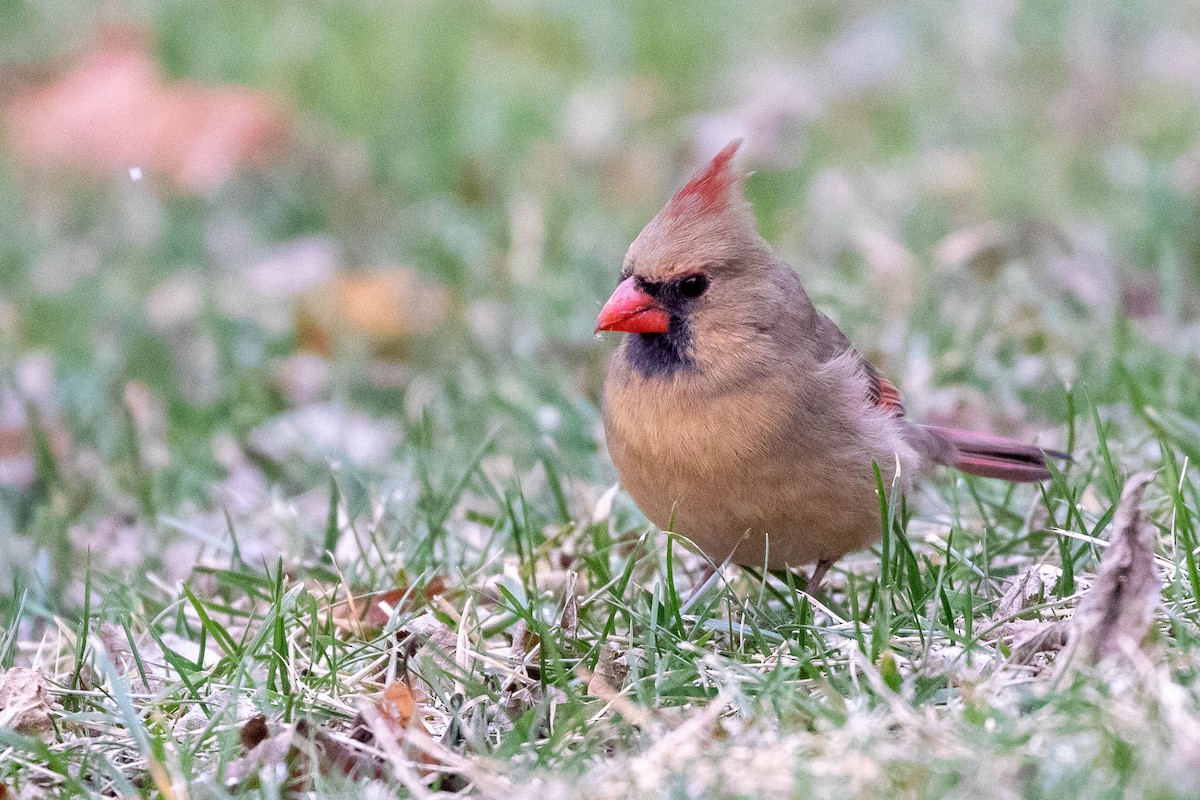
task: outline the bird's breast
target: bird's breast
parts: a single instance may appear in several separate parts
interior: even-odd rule
[[[654,524],[689,536],[717,563],[733,552],[741,563],[759,563],[768,556],[773,566],[839,557],[879,536],[879,506],[871,462],[879,463],[885,474],[900,454],[906,461],[907,476],[913,454],[898,440],[896,422],[852,413],[853,396],[842,396],[842,402],[811,402],[796,386],[766,383],[708,395],[691,389],[682,381],[648,381],[615,368],[606,383],[604,409],[607,444],[625,489]]]
[[[604,409],[606,434],[611,455],[623,475],[627,464],[653,464],[657,470],[696,476],[715,473],[726,474],[754,460],[768,457],[778,446],[788,426],[788,410],[765,395],[751,392],[729,392],[714,396],[703,396],[667,382],[635,380],[621,385],[611,381],[606,387]]]
[[[706,530],[740,525],[742,519],[759,519],[772,515],[769,507],[776,502],[766,485],[792,480],[781,460],[788,428],[787,408],[763,393],[737,392],[705,397],[673,383],[637,380],[608,382],[605,397],[605,426],[608,449],[626,490],[645,514],[658,525],[698,538]]]

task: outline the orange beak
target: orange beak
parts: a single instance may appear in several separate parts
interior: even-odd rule
[[[670,315],[654,298],[638,287],[634,276],[622,281],[601,310],[597,323],[596,331],[615,331],[633,333],[665,333],[669,330]]]

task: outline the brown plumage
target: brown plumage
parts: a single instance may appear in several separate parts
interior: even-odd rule
[[[608,447],[626,490],[654,523],[690,537],[711,559],[779,569],[817,562],[819,573],[832,561],[879,538],[882,526],[872,463],[878,463],[886,485],[909,490],[914,476],[933,463],[951,466],[973,474],[1019,481],[1050,478],[1042,449],[999,437],[913,424],[907,418],[898,390],[856,352],[842,332],[812,305],[795,272],[778,258],[758,233],[742,189],[743,177],[729,165],[741,141],[727,146],[654,217],[628,249],[619,286],[601,312],[597,329],[628,332],[614,355],[605,384],[604,419]]]

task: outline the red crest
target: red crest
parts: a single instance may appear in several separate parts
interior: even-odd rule
[[[737,138],[724,147],[711,161],[706,168],[691,179],[672,199],[668,207],[668,214],[674,218],[687,215],[715,213],[723,210],[728,206],[730,189],[738,178],[730,168],[730,162],[742,144],[743,139]]]

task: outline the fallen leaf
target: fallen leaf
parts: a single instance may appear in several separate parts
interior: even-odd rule
[[[360,714],[358,731],[364,735],[364,740],[379,747],[393,765],[403,771],[411,762],[417,764],[417,773],[423,778],[428,778],[439,772],[438,768],[446,763],[432,753],[433,741],[429,729],[418,713],[417,701],[405,680],[396,680],[389,684],[375,704],[375,717],[368,713]],[[441,789],[445,791],[459,791],[466,785],[459,775],[452,772],[441,772]]]
[[[367,343],[377,357],[402,357],[406,354],[407,344],[413,337],[433,331],[443,323],[449,311],[449,296],[444,287],[427,280],[409,268],[384,268],[344,273],[304,294],[297,303],[294,314],[299,348],[322,355],[332,355],[340,343],[358,341]]]
[[[455,632],[431,613],[427,612],[409,621],[397,634],[403,647],[413,653],[410,660],[421,671],[421,676],[427,680],[431,680],[440,675],[457,673],[457,665],[455,660],[458,638]]]
[[[1038,654],[1058,651],[1067,643],[1069,631],[1068,626],[1061,620],[1018,620],[1005,624],[1001,629],[1001,637],[1008,639],[1012,661],[1017,664],[1031,664]]]
[[[587,694],[604,700],[629,721],[638,725],[646,725],[650,720],[650,716],[645,709],[640,708],[623,696],[620,690],[624,683],[633,664],[639,662],[644,652],[639,648],[633,648],[623,653],[607,644],[602,647],[595,672],[590,672],[581,665],[577,670],[579,677],[586,682]]]
[[[37,478],[38,441],[31,434],[29,421],[0,427],[0,484],[27,490],[32,487]],[[40,426],[51,455],[55,461],[63,460],[71,451],[71,440],[66,429],[57,422],[34,419],[33,424]]]
[[[402,613],[409,612],[426,604],[436,597],[451,594],[445,578],[441,576],[433,576],[419,592],[407,585],[402,584],[385,591],[357,595],[340,604],[333,614],[335,623],[344,630],[357,631],[363,628],[377,630],[384,628],[394,612],[398,610]]]
[[[605,644],[601,649],[596,667],[588,680],[587,694],[594,696],[607,698],[615,694],[623,685],[629,671],[628,665],[623,658],[623,654],[611,645]]]
[[[1104,551],[1095,583],[1078,604],[1072,622],[1072,646],[1087,662],[1096,663],[1115,655],[1130,655],[1138,650],[1151,628],[1160,597],[1161,581],[1154,560],[1155,526],[1144,518],[1140,506],[1145,489],[1153,480],[1153,473],[1144,472],[1135,475],[1126,482],[1113,521],[1109,547]]]
[[[124,629],[107,621],[100,628],[99,637],[105,651],[118,673],[128,678],[131,692],[142,694],[154,694],[161,690],[166,684],[169,672],[166,660],[159,645],[150,636],[142,636],[135,644],[137,651],[136,656]]]
[[[1062,572],[1060,568],[1049,564],[1037,564],[1026,568],[1006,582],[1004,592],[998,604],[993,619],[1004,620],[1015,617],[1028,608],[1042,602],[1046,595],[1047,590],[1053,588]]]
[[[315,728],[302,719],[292,725],[283,727],[280,731],[261,740],[245,755],[230,764],[226,773],[227,786],[234,792],[253,790],[266,783],[275,784],[282,773],[287,775],[286,792],[306,792],[312,790],[314,777],[340,775],[353,778],[378,779],[384,776],[383,764],[353,739],[343,739],[322,728]],[[255,730],[255,736],[266,731]],[[259,780],[264,773],[268,780]]]
[[[252,750],[268,738],[270,734],[266,722],[266,717],[262,713],[248,719],[239,732],[239,741],[248,750]]]
[[[150,53],[147,38],[134,30],[106,28],[90,50],[52,81],[18,91],[3,116],[10,147],[18,160],[33,167],[66,169],[96,178],[126,177],[133,172],[159,179],[187,193],[210,193],[219,188],[240,168],[277,155],[291,125],[289,116],[268,94],[235,87],[209,87],[186,81],[168,81]]]
[[[0,672],[0,729],[11,729],[26,735],[42,735],[52,730],[49,694],[44,675],[37,669],[13,668]]]
[[[416,750],[416,760],[420,765],[431,766],[441,763],[429,753],[426,747],[414,746],[407,753],[405,747],[414,731],[423,737],[425,745],[432,742],[429,730],[418,714],[417,701],[406,680],[395,680],[387,686],[374,705],[374,716],[366,708],[357,715],[352,726],[353,730],[352,739],[367,745],[377,745],[391,757],[411,761],[410,751]],[[432,770],[422,768],[419,773],[424,777],[434,774]]]
[[[0,485],[14,486],[25,491],[34,485],[37,474],[37,468],[28,429],[25,425],[14,425],[0,428]]]
[[[386,721],[400,737],[411,726],[416,714],[416,704],[411,691],[405,682],[397,680],[387,686],[376,705],[382,719]]]
[[[402,605],[402,611],[411,610],[431,601],[436,597],[443,596],[450,593],[446,580],[441,576],[433,576],[419,593],[411,591],[410,587],[398,587],[372,596],[364,618],[364,623],[370,626],[381,628],[386,624],[393,610]]]
[[[373,777],[382,777],[381,765],[375,758],[343,742],[329,732],[321,728],[312,729],[307,721],[302,719],[295,724],[295,734],[310,743],[316,748],[318,757],[318,767],[323,775],[335,772],[348,776],[357,775]]]
[[[509,662],[511,670],[502,686],[500,702],[511,719],[515,720],[542,699],[538,650],[540,646],[540,636],[529,630],[527,622],[523,619],[519,619],[513,629]]]
[[[620,483],[615,483],[604,491],[598,499],[594,508],[590,521],[593,525],[606,522],[612,515],[614,501],[619,491],[620,487]]]
[[[529,664],[529,660],[541,643],[539,635],[528,628],[528,623],[522,618],[515,624],[512,635],[512,659],[514,664]],[[526,666],[527,669],[531,668],[537,670],[536,666]]]
[[[388,685],[376,703],[376,709],[381,719],[396,742],[403,745],[410,731],[414,729],[425,735],[429,735],[429,730],[419,716],[416,698],[407,683],[402,680],[397,680]],[[421,751],[419,759],[422,763],[429,764],[437,763],[428,753]]]

